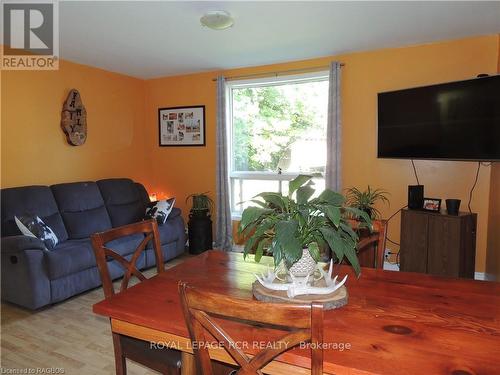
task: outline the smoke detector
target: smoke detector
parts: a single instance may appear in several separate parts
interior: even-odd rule
[[[234,24],[234,20],[228,12],[224,11],[209,11],[203,15],[200,19],[201,25],[205,26],[214,30],[222,30],[226,29],[230,27]]]

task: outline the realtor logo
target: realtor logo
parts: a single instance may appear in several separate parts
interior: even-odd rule
[[[21,2],[7,1],[2,3],[3,23],[3,48],[1,62],[1,68],[5,70],[51,70],[58,69],[58,5],[56,1]]]

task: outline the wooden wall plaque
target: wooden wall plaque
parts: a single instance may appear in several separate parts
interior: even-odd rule
[[[85,143],[87,136],[87,120],[86,111],[79,93],[77,89],[72,89],[69,94],[63,106],[61,117],[61,126],[66,135],[67,140],[70,145],[79,146]]]

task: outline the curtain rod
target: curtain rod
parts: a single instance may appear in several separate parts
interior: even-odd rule
[[[280,71],[260,73],[236,76],[225,77],[226,82],[227,81],[251,78],[259,77],[263,77],[278,76],[283,74],[286,75],[293,73],[302,73],[318,71],[329,69],[329,64],[324,66],[318,66],[309,68],[297,69],[293,69]],[[213,78],[212,81],[216,82],[218,78]],[[345,63],[340,63],[341,67],[345,66]]]

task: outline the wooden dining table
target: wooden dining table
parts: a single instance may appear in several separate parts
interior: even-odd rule
[[[363,268],[359,279],[354,275],[350,267],[343,265],[334,270],[342,277],[347,273],[348,304],[342,308],[326,311],[324,317],[324,374],[406,374],[433,375],[500,374],[500,283],[450,278],[421,274]],[[254,273],[260,273],[272,265],[272,258],[264,257],[260,263],[255,263],[251,255],[244,260],[242,254],[212,250],[186,260],[174,267],[94,305],[93,312],[110,318],[112,332],[152,342],[157,347],[167,346],[182,351],[183,374],[196,373],[189,336],[182,313],[178,293],[178,282],[182,280],[195,287],[243,299],[252,299],[252,284],[255,280]],[[310,370],[309,349],[297,347],[280,356],[263,370],[271,374],[308,374]],[[257,327],[239,329],[235,326],[227,329],[232,337],[246,342],[265,341],[267,336]],[[212,359],[223,362],[234,363],[223,349],[214,347],[210,352]],[[250,355],[255,353],[259,345],[249,345],[243,350]]]

